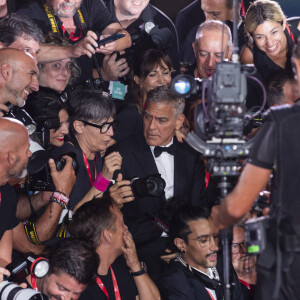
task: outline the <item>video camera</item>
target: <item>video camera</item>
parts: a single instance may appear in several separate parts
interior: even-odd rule
[[[251,116],[246,115],[245,98],[247,93],[246,84],[246,76],[252,73],[253,69],[248,66],[243,66],[238,63],[223,62],[217,64],[215,72],[212,77],[202,81],[194,78],[188,75],[179,75],[175,77],[172,83],[172,88],[180,95],[187,98],[192,95],[198,98],[202,98],[202,105],[200,104],[196,107],[195,116],[195,127],[194,132],[188,134],[186,141],[196,150],[204,155],[208,160],[208,169],[212,176],[238,176],[240,164],[239,160],[248,156],[251,143],[251,141],[246,141],[243,135],[243,131],[245,120]]]

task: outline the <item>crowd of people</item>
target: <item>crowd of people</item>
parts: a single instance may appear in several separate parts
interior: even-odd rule
[[[227,0],[196,0],[177,13],[176,25],[162,12],[145,0],[9,0],[0,2],[0,295],[13,270],[10,266],[30,252],[37,258],[33,265],[43,257],[49,260],[49,270],[43,277],[37,277],[32,269],[15,283],[44,294],[50,299],[123,299],[218,300],[227,299],[222,252],[222,240],[219,231],[232,226],[231,254],[229,271],[231,299],[298,299],[300,290],[297,278],[300,244],[299,205],[296,201],[300,186],[297,173],[299,168],[298,144],[300,83],[300,17],[287,18],[278,3],[272,0],[239,1]],[[185,99],[171,88],[172,78],[181,73],[205,81],[215,75],[218,62],[231,61],[233,53],[240,56],[241,64],[252,64],[256,67],[246,82],[247,92],[243,105],[249,112],[265,110],[262,127],[252,129],[246,140],[255,135],[249,158],[245,161],[235,188],[220,202],[217,179],[208,167],[206,158],[186,142],[187,134],[195,129],[194,108],[208,99]],[[263,215],[267,234],[265,251],[258,256],[249,254],[246,245],[245,221]],[[258,196],[264,191],[265,196],[263,205],[259,205]]]

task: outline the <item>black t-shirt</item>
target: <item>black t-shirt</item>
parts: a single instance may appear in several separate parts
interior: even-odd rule
[[[70,195],[70,200],[68,204],[68,209],[73,210],[77,203],[84,197],[91,187],[91,185],[87,169],[84,162],[83,154],[79,147],[76,147],[70,143],[66,142],[63,146],[54,148],[50,154],[51,157],[56,158],[60,156],[69,152],[72,152],[76,154],[76,159],[79,165],[79,168],[76,177],[76,181],[74,186]],[[88,160],[89,165],[92,179],[96,178],[95,177],[95,162],[96,166],[97,175],[101,171],[102,167],[103,161],[99,153],[98,152],[94,160]]]
[[[17,226],[19,223],[18,217],[17,219],[16,215],[17,203],[17,197],[15,192],[13,188],[7,183],[6,185],[2,186],[0,186],[0,239],[1,239],[6,230],[10,230]]]
[[[257,72],[261,77],[263,82],[267,82],[268,79],[277,71],[282,70],[282,67],[278,65],[267,56],[266,53],[258,48],[254,42],[253,47],[253,56],[255,67],[257,68]],[[288,49],[287,58],[285,69],[288,72],[292,72],[292,65],[291,61],[292,51],[300,35],[300,30],[298,29],[300,21],[300,17],[295,17],[287,19],[287,23],[289,26],[285,29],[284,33],[286,37]]]
[[[112,268],[117,280],[118,287],[120,292],[121,299],[131,300],[135,300],[137,295],[137,291],[133,277],[131,275],[123,257],[124,256],[119,256],[112,265]],[[87,287],[87,288],[80,296],[79,300],[108,300],[104,293],[97,284],[96,282]],[[110,268],[108,274],[104,276],[99,276],[104,285],[108,292],[109,296],[109,300],[116,300],[114,291],[112,278]]]
[[[248,162],[256,166],[261,167],[267,169],[272,169],[273,167],[276,155],[275,150],[275,123],[269,120],[268,119],[258,131],[257,135],[255,137],[254,143],[251,149],[249,158]]]
[[[150,21],[157,25],[159,29],[168,28],[172,32],[173,38],[168,48],[166,49],[161,49],[169,56],[173,63],[174,69],[179,73],[179,55],[178,40],[177,33],[175,27],[173,23],[165,14],[155,7],[150,4],[149,3],[142,12],[140,16],[136,21],[129,25],[129,26],[125,29],[129,31],[133,29],[137,29],[141,24],[141,22],[145,22]],[[111,0],[108,4],[108,9],[115,17],[115,13],[113,1]]]
[[[112,23],[118,22],[109,12],[104,4],[101,0],[83,0],[80,9],[87,27],[85,31],[92,30],[101,33],[106,27]],[[23,4],[17,13],[26,15],[35,21],[39,25],[45,35],[52,31],[50,22],[42,4],[42,0],[31,0]],[[81,81],[92,78],[93,60],[84,55],[76,59],[81,68]],[[74,17],[74,21],[77,28],[75,36],[79,36],[80,31],[79,28],[80,23],[79,19],[75,13]],[[63,35],[62,24],[59,17],[55,16],[56,21],[61,35]],[[74,42],[69,40],[70,43],[75,43],[78,41]],[[79,40],[85,36],[84,33]]]

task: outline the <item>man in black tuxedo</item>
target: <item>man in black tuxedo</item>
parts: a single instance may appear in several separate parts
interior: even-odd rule
[[[183,123],[184,119],[183,111],[184,109],[184,99],[178,97],[169,87],[161,86],[149,92],[146,102],[143,118],[143,133],[129,137],[112,147],[112,151],[118,151],[123,158],[121,170],[120,171],[125,179],[136,177],[142,178],[159,173],[166,183],[163,195],[158,197],[149,196],[143,197],[139,197],[135,196],[135,200],[124,204],[122,210],[125,222],[133,236],[136,243],[139,256],[146,261],[152,256],[159,258],[167,247],[166,239],[162,236],[167,236],[160,228],[153,223],[155,217],[159,216],[166,204],[172,202],[171,197],[179,197],[187,199],[191,204],[207,204],[205,183],[204,179],[205,173],[204,163],[196,152],[185,142],[181,143],[174,137],[175,131],[179,130]],[[126,198],[122,201],[126,203]],[[155,264],[151,262],[151,267]],[[151,268],[149,274],[152,275]],[[167,222],[164,218],[163,223]],[[160,155],[156,153],[161,151]]]

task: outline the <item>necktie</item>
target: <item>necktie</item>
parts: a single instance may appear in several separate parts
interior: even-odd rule
[[[155,146],[154,151],[154,155],[156,158],[160,156],[162,152],[167,152],[172,155],[176,154],[175,153],[175,150],[176,148],[174,143],[168,147]]]

